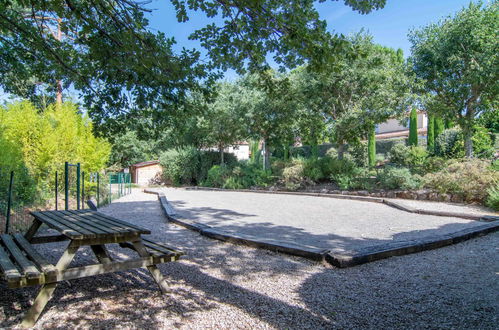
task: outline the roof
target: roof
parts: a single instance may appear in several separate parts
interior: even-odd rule
[[[397,137],[408,136],[409,134],[409,129],[404,129],[406,130],[394,131],[396,132],[391,132],[376,134],[376,139],[387,139]],[[418,134],[426,135],[427,131],[427,128],[418,128]]]
[[[159,160],[153,160],[152,161],[148,161],[137,163],[130,166],[136,168],[148,166],[153,165],[159,164]]]

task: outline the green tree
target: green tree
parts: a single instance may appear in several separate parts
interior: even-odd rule
[[[376,128],[372,127],[369,132],[368,137],[368,163],[369,167],[374,167],[376,164],[376,134],[375,129]]]
[[[432,115],[427,114],[427,119],[428,120],[427,127],[427,147],[428,151],[433,152],[434,148],[435,138],[435,117]]]
[[[244,138],[244,133],[243,128],[245,123],[241,121],[242,116],[237,110],[238,97],[239,93],[238,87],[234,84],[226,82],[217,85],[217,95],[213,103],[208,104],[205,116],[205,120],[208,127],[208,140],[211,145],[218,148],[220,155],[220,164],[224,165],[224,151],[227,147],[232,145]]]
[[[466,157],[473,157],[473,127],[479,115],[489,112],[497,112],[499,87],[499,72],[497,68],[499,64],[499,13],[497,0],[487,5],[480,3],[470,3],[468,7],[464,8],[453,17],[449,17],[436,24],[432,24],[410,33],[409,37],[412,44],[412,61],[415,74],[425,82],[427,90],[434,94],[434,102],[443,117],[457,122],[463,131],[465,141],[464,146]]]
[[[418,144],[418,125],[417,110],[413,107],[410,113],[409,126],[409,130],[408,145],[413,146],[417,146]]]
[[[438,137],[445,129],[445,122],[440,116],[436,116],[434,120],[434,132],[435,138],[439,138]]]

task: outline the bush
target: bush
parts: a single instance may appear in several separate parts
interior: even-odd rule
[[[227,166],[223,165],[223,166],[219,165],[215,165],[208,171],[206,180],[203,183],[203,185],[211,187],[223,187],[226,181],[230,176],[231,175],[231,171]]]
[[[380,174],[378,177],[381,186],[386,189],[418,189],[421,185],[421,178],[417,175],[412,175],[408,168],[394,167],[386,167]]]
[[[461,129],[457,127],[443,131],[436,139],[435,142],[435,148],[434,152],[437,156],[449,158],[461,158],[465,156],[464,147],[464,137]],[[494,143],[487,129],[478,126],[474,128],[474,133],[472,138],[473,144],[473,152],[476,157],[483,158],[491,158],[494,152]]]
[[[426,159],[428,155],[426,148],[419,146],[406,146],[402,144],[396,144],[390,151],[388,155],[390,162],[395,164],[404,166],[408,166],[412,168],[416,168],[422,167],[425,163]]]
[[[304,174],[305,164],[305,160],[300,158],[296,159],[293,159],[290,165],[283,170],[283,181],[287,189],[292,190],[296,190],[304,186],[307,182]]]
[[[348,151],[357,165],[358,166],[364,167],[368,165],[368,156],[367,143],[365,142],[357,142],[359,143],[350,144],[348,148]]]
[[[497,185],[494,187],[489,188],[488,192],[488,196],[486,201],[486,205],[490,207],[496,211],[499,211],[499,185]]]
[[[166,183],[175,185],[195,183],[198,173],[200,158],[200,153],[195,147],[187,147],[187,148],[176,150],[174,149],[165,151],[160,157],[160,163],[163,168],[163,177]]]
[[[423,178],[424,187],[436,190],[441,193],[449,193],[461,195],[466,202],[478,202],[483,203],[487,197],[487,191],[491,188],[496,186],[499,182],[499,172],[494,170],[488,161],[480,160],[479,159],[462,162],[451,162],[443,169],[435,173],[426,174]]]
[[[216,151],[199,151],[199,165],[198,172],[196,178],[197,183],[200,183],[206,180],[209,170],[215,165],[220,165],[220,153]],[[224,155],[224,163],[227,167],[231,168],[237,165],[238,161],[236,156],[234,154],[225,152]]]
[[[332,159],[328,157],[321,158],[314,158],[308,159],[304,161],[304,169],[303,176],[315,182],[318,182],[322,180],[327,179],[330,173],[329,168],[329,161]]]
[[[448,158],[462,158],[464,155],[464,146],[462,134],[461,129],[455,128],[444,130],[441,134],[436,137],[435,141],[434,152],[436,156]]]

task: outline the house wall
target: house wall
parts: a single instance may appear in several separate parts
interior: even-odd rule
[[[376,128],[376,133],[379,134],[394,132],[403,131],[407,130],[410,128],[408,126],[406,127],[400,124],[400,121],[397,119],[390,119],[385,122],[377,125]],[[426,114],[424,113],[418,113],[418,117],[417,119],[418,125],[418,129],[425,128],[427,127],[427,121]]]
[[[245,160],[249,159],[250,153],[249,145],[238,145],[234,147],[232,147],[232,146],[226,149],[227,152],[232,153],[236,156],[238,160]]]
[[[135,168],[133,179],[134,183],[141,185],[149,185],[153,179],[154,179],[157,174],[162,172],[162,168],[160,164],[155,164],[151,165],[137,168]]]

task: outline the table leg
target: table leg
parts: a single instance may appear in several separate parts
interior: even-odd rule
[[[147,268],[153,278],[158,285],[163,294],[164,293],[170,292],[170,290],[168,286],[164,280],[163,276],[160,271],[155,264],[150,266],[147,266]],[[134,247],[138,254],[142,257],[148,257],[151,255],[147,251],[143,244],[141,240],[140,240],[132,242],[132,243]]]
[[[58,283],[51,283],[42,285],[42,286],[33,304],[24,317],[21,326],[25,328],[33,327],[48,302],[51,298],[54,291]],[[62,271],[68,267],[75,255],[79,247],[72,241],[68,246],[59,260],[56,266],[57,271]]]
[[[98,262],[100,262],[102,264],[106,264],[112,262],[112,258],[110,257],[109,253],[104,245],[91,245],[91,248],[93,252],[97,258]]]
[[[28,242],[31,242],[32,239],[42,224],[43,223],[39,220],[35,218],[34,218],[33,222],[30,227],[27,231],[24,236]]]

